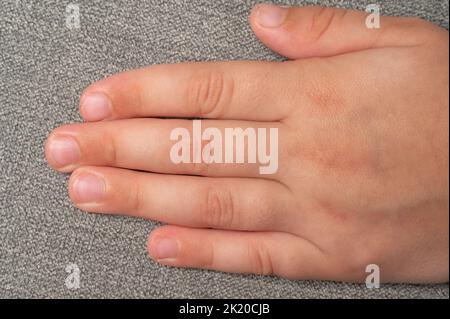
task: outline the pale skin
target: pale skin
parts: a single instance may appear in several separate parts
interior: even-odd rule
[[[260,4],[252,12],[249,20],[254,33],[265,45],[289,59],[285,62],[215,62],[152,66],[111,76],[89,86],[80,99],[80,113],[85,123],[61,126],[52,132],[46,144],[46,156],[51,168],[71,174],[68,188],[71,199],[77,207],[88,212],[121,214],[160,221],[167,224],[153,231],[148,238],[149,255],[156,261],[167,266],[202,268],[228,272],[265,274],[295,279],[313,279],[364,282],[367,264],[377,264],[380,269],[382,282],[447,283],[449,274],[449,119],[448,32],[420,19],[382,17],[380,29],[368,29],[365,24],[367,13],[320,7],[282,8]],[[177,127],[192,128],[190,118],[202,118],[204,127],[248,127],[279,128],[279,168],[274,175],[260,175],[257,164],[174,164],[168,155],[174,142],[169,139],[170,131]]]

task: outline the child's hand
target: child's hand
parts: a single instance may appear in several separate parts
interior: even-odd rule
[[[81,99],[81,114],[88,123],[63,126],[54,131],[47,142],[46,155],[51,167],[63,172],[73,172],[69,186],[70,197],[79,208],[93,212],[112,212],[152,219],[179,226],[164,226],[153,232],[148,243],[151,257],[166,265],[215,269],[220,271],[271,274],[296,279],[325,279],[363,282],[367,264],[378,264],[383,282],[445,282],[449,275],[449,123],[448,32],[420,20],[404,18],[382,18],[380,29],[366,28],[366,13],[314,7],[284,9],[262,4],[253,11],[250,20],[254,32],[267,46],[294,61],[278,63],[260,62],[198,63],[156,66],[119,74],[95,83],[86,90]],[[169,139],[172,129],[182,127],[192,130],[192,121],[184,119],[161,119],[157,117],[202,117],[202,127],[233,128],[278,128],[279,144],[278,170],[273,175],[260,175],[260,164],[175,164],[170,158],[170,151],[175,142]]]

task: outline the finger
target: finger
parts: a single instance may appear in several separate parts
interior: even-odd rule
[[[389,17],[381,17],[378,29],[374,15],[369,16],[370,13],[352,10],[314,6],[300,7],[282,7],[266,4],[256,5],[250,16],[250,24],[257,37],[268,47],[284,56],[294,59],[311,57],[330,56],[361,50],[381,47],[418,45],[427,38],[427,30],[433,27],[420,19]]]
[[[162,222],[186,226],[242,230],[280,230],[293,229],[293,205],[291,193],[283,186],[277,182],[260,179],[216,178],[154,174],[107,167],[82,167],[73,173],[69,182],[69,196],[78,208],[91,212],[121,214],[155,220]],[[301,215],[296,211],[296,217]]]
[[[102,80],[88,87],[82,96],[80,102],[80,112],[85,121],[93,121],[141,117],[186,117],[229,119],[264,121],[273,121],[282,119],[287,113],[286,104],[287,98],[282,96],[289,81],[289,72],[285,72],[286,67],[281,64],[268,62],[209,62],[207,63],[188,63],[169,65],[161,65],[125,72]]]
[[[260,274],[265,275],[275,275],[292,279],[318,279],[325,278],[327,273],[325,268],[326,264],[324,257],[320,250],[307,241],[290,234],[271,232],[244,232],[187,228],[171,226],[166,226],[153,231],[150,236],[148,242],[149,253],[152,258],[163,264],[171,266],[209,269],[227,272]]]
[[[149,119],[132,119],[130,120],[110,121],[69,125],[58,128],[51,134],[46,144],[46,156],[50,165],[59,171],[68,172],[72,171],[77,167],[88,165],[117,167],[161,173],[209,176],[261,177],[262,174],[274,179],[278,173],[278,128],[282,127],[276,123],[225,121],[202,121]],[[212,136],[204,136],[209,131]],[[235,133],[240,135],[237,139]],[[266,156],[261,155],[265,152]]]

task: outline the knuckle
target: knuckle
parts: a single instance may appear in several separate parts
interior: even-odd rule
[[[274,210],[274,203],[269,200],[269,196],[264,197],[266,198],[261,198],[257,201],[260,203],[255,203],[255,208],[256,206],[258,214],[257,218],[251,218],[251,220],[247,220],[248,227],[246,228],[249,230],[262,228],[260,229],[271,229],[277,222],[275,217],[276,213]]]
[[[189,80],[188,89],[188,95],[187,100],[189,109],[192,110],[192,114],[196,114],[200,117],[212,118],[213,117],[219,117],[223,115],[226,106],[232,98],[234,85],[232,78],[227,76],[222,71],[202,71],[195,75]]]
[[[208,187],[206,194],[205,209],[204,213],[206,216],[205,221],[208,226],[225,228],[226,229],[230,228],[234,225],[236,225],[235,214],[235,209],[234,205],[233,196],[230,191],[216,188],[214,187]]]
[[[286,202],[284,200],[282,204],[270,196],[272,190],[267,190],[266,192],[262,192],[251,196],[246,196],[247,205],[252,208],[252,210],[257,214],[250,214],[243,213],[239,220],[240,224],[240,230],[251,231],[256,229],[261,231],[266,230],[272,230],[278,227],[283,227],[277,217],[279,214],[283,213],[288,209],[284,205]]]
[[[274,274],[273,264],[271,258],[270,254],[267,248],[264,244],[260,243],[250,242],[248,249],[248,254],[251,270],[253,273],[261,275],[270,275]]]
[[[307,146],[305,141],[304,140],[301,135],[295,132],[289,135],[290,138],[288,143],[286,143],[285,147],[280,147],[280,157],[282,158],[286,158],[292,160],[297,161],[305,156],[304,154],[307,149],[306,146]]]
[[[296,66],[302,75],[301,81],[296,86],[301,87],[301,97],[304,101],[304,106],[300,107],[303,114],[305,111],[308,115],[315,116],[326,116],[335,115],[347,109],[349,104],[348,97],[343,94],[345,88],[343,87],[342,80],[336,77],[336,65],[330,61],[318,58],[312,58],[307,61],[297,61]]]

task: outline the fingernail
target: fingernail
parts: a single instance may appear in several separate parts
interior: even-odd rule
[[[63,167],[75,164],[79,161],[80,155],[80,151],[77,142],[71,137],[67,136],[65,137],[61,136],[57,136],[50,139],[48,147],[49,153],[52,159],[59,167]]]
[[[286,8],[270,4],[261,4],[256,7],[255,19],[257,23],[264,27],[270,28],[274,28],[280,26],[284,21],[288,13],[288,9]]]
[[[177,257],[178,253],[178,244],[176,240],[169,238],[162,238],[157,241],[155,246],[155,250],[153,253],[153,255],[156,260],[173,259]]]
[[[103,178],[97,175],[93,174],[82,174],[77,177],[73,184],[74,191],[76,196],[75,197],[76,202],[81,203],[93,203],[98,202],[102,200],[104,196],[106,187]]]
[[[111,104],[110,100],[106,94],[100,93],[92,93],[83,98],[81,106],[82,112],[83,117],[87,120],[92,121],[99,121],[105,119],[110,116],[111,112]]]

